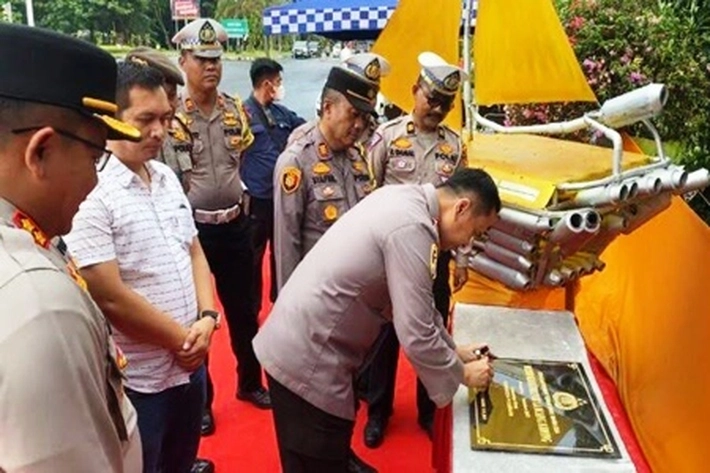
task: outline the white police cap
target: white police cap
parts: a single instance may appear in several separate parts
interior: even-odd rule
[[[390,70],[390,63],[383,57],[374,53],[363,53],[355,54],[349,57],[342,62],[341,67],[378,87],[381,78],[389,74]]]
[[[206,58],[217,58],[221,57],[223,50],[221,43],[228,40],[227,32],[221,24],[213,19],[209,18],[195,19],[189,23],[174,35],[172,42],[178,45],[181,50],[191,51],[194,56]]]
[[[468,80],[468,75],[460,68],[446,62],[443,58],[432,52],[422,52],[418,57],[418,61],[421,66],[421,76],[430,87],[436,92],[447,96],[455,95],[463,81]]]

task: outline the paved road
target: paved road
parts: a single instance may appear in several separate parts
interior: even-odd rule
[[[289,58],[278,60],[284,68],[284,82],[286,89],[286,96],[283,103],[308,121],[315,116],[315,101],[320,94],[330,68],[338,62],[334,59],[322,59],[318,58],[297,60]],[[236,93],[243,98],[247,98],[251,90],[251,85],[249,75],[250,62],[244,61],[227,61],[223,62],[223,75],[220,88],[230,94]]]

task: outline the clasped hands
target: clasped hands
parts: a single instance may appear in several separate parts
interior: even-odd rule
[[[180,367],[188,371],[193,372],[203,363],[207,355],[211,341],[211,337],[215,327],[215,320],[210,317],[203,317],[192,324],[187,330],[183,344],[180,350],[174,353],[177,362]]]

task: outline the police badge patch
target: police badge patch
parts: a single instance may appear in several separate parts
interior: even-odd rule
[[[297,190],[300,185],[301,180],[302,176],[301,170],[295,167],[290,166],[283,169],[280,180],[283,191],[287,194],[293,193]]]
[[[375,59],[369,63],[366,67],[364,71],[366,78],[372,81],[377,81],[380,79],[381,71],[380,64],[378,59]]]

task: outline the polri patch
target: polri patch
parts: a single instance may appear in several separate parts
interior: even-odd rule
[[[301,170],[292,166],[290,166],[283,169],[280,180],[282,189],[286,194],[290,194],[294,192],[299,188],[302,178],[302,174]]]

